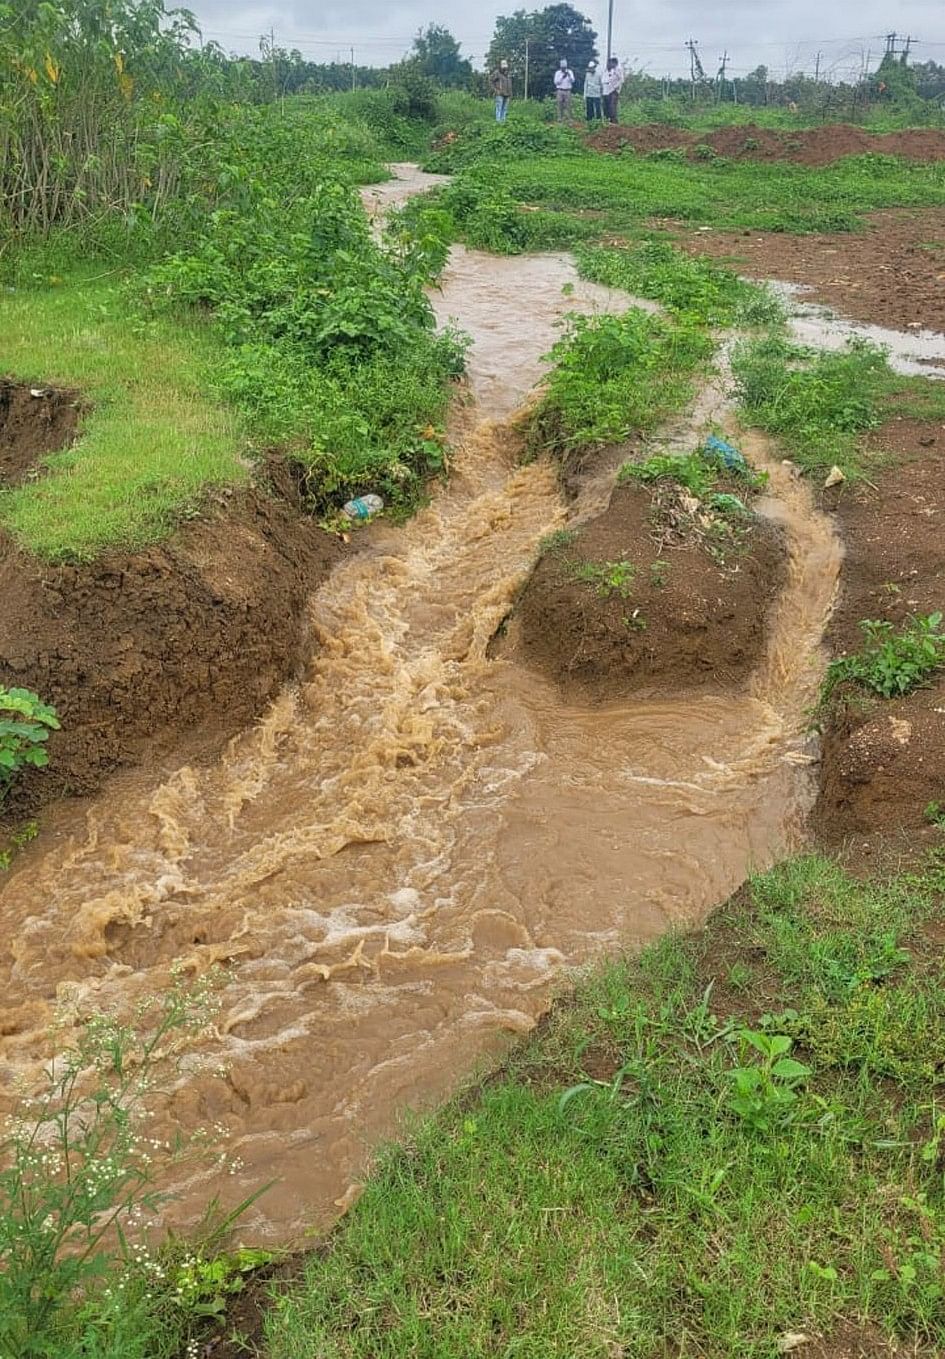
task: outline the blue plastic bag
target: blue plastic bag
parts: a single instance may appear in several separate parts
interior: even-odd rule
[[[714,435],[708,435],[705,444],[705,451],[715,456],[715,460],[731,471],[747,472],[747,462],[741,452],[725,441]]]

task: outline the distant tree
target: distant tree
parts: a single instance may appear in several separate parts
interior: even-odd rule
[[[893,54],[887,53],[871,81],[871,94],[897,104],[910,104],[917,98],[917,82],[915,70],[907,64],[906,54]]]
[[[553,75],[561,58],[565,58],[579,78],[591,59],[597,56],[596,33],[589,19],[571,5],[562,3],[536,11],[517,10],[511,16],[499,16],[487,58],[491,70],[503,58],[508,60],[517,94],[523,94],[524,88],[526,40],[528,47],[529,93],[531,97],[545,97],[553,92]]]
[[[460,45],[447,28],[431,23],[425,30],[420,30],[414,40],[412,53],[407,60],[419,73],[434,80],[440,85],[447,88],[466,87],[472,76],[472,63],[461,56]]]
[[[939,100],[945,97],[945,66],[932,61],[918,63],[913,68],[916,80],[916,87],[921,98]]]

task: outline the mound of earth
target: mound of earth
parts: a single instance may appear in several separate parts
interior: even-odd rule
[[[900,461],[871,485],[862,482],[831,492],[845,545],[840,598],[826,637],[833,655],[843,655],[862,648],[861,619],[879,619],[899,625],[912,614],[924,615],[945,609],[945,428],[905,418],[890,423],[872,437],[877,447],[896,452]],[[931,801],[945,802],[945,676],[897,701],[874,698],[849,687],[830,713],[823,736],[821,789],[814,815],[815,828],[830,843],[852,836],[927,831],[923,811]]]
[[[676,223],[677,243],[695,254],[714,256],[732,264],[741,274],[760,279],[774,279],[808,285],[812,299],[830,305],[852,319],[902,330],[918,327],[945,333],[945,209],[919,210],[890,209],[871,214],[865,231],[854,233],[826,233],[797,235],[759,231],[728,232],[697,230]]]
[[[608,126],[589,136],[589,145],[602,152],[620,152],[629,148],[641,154],[670,149],[685,150],[690,159],[698,156],[696,147],[707,146],[718,155],[726,158],[768,161],[783,160],[813,166],[827,165],[847,156],[870,153],[930,162],[945,159],[945,132],[934,129],[915,129],[875,135],[853,125],[839,124],[785,131],[765,129],[753,124],[698,133],[658,124]]]
[[[0,380],[0,487],[14,484],[29,474],[44,455],[68,446],[74,438],[81,409],[77,392],[51,388],[31,388],[26,385]]]
[[[694,690],[728,690],[745,682],[761,659],[765,644],[768,609],[778,593],[786,556],[780,534],[771,524],[749,512],[738,525],[736,538],[720,552],[713,533],[687,532],[673,506],[678,532],[666,533],[666,496],[661,490],[630,483],[616,487],[606,511],[573,534],[555,535],[526,585],[504,635],[495,643],[496,654],[511,654],[555,679],[567,697],[616,702],[630,693],[664,694]],[[707,524],[700,508],[683,494],[682,516],[691,514],[697,526]],[[744,487],[735,483],[725,489],[744,497]]]
[[[268,470],[269,485],[220,497],[206,516],[183,527],[170,540],[135,553],[109,553],[87,565],[52,565],[33,559],[0,534],[0,686],[30,688],[57,707],[63,726],[49,741],[50,767],[22,775],[4,804],[4,817],[11,823],[59,795],[94,792],[108,773],[170,748],[199,727],[206,742],[225,737],[252,721],[299,664],[305,632],[306,597],[342,552],[339,542],[320,531],[303,513],[286,464],[274,463]],[[74,427],[75,404],[16,397],[7,410],[38,410],[39,431],[24,416],[18,449],[47,451]]]

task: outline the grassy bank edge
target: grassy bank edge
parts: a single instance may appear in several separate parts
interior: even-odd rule
[[[945,1051],[945,988],[936,962],[945,875],[941,855],[914,872],[870,882],[852,878],[829,859],[794,859],[757,878],[715,913],[703,930],[665,938],[636,958],[619,959],[591,973],[488,1078],[406,1132],[403,1143],[384,1152],[357,1205],[306,1262],[301,1279],[277,1293],[264,1325],[270,1359],[422,1359],[451,1355],[639,1355],[772,1356],[788,1334],[827,1335],[850,1327],[867,1340],[897,1336],[932,1354],[945,1338],[945,1310],[939,1272],[945,1251],[945,1210],[939,1149],[943,1123],[935,1095]]]
[[[137,549],[162,538],[183,518],[197,511],[211,489],[244,484],[252,476],[248,447],[238,416],[208,392],[213,347],[208,329],[195,320],[142,319],[131,312],[118,282],[78,274],[55,285],[17,290],[3,299],[0,333],[0,373],[16,381],[77,389],[87,407],[75,445],[40,460],[48,474],[0,493],[0,523],[22,547],[47,560],[87,560],[110,548]]]

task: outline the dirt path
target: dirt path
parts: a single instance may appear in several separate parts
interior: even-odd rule
[[[220,1123],[244,1168],[236,1176],[178,1184],[180,1220],[196,1217],[214,1192],[229,1205],[275,1175],[280,1183],[253,1208],[243,1234],[260,1241],[286,1241],[350,1203],[376,1140],[393,1132],[404,1108],[442,1098],[484,1053],[535,1024],[564,970],[702,917],[747,875],[796,847],[813,794],[805,716],[821,673],[818,643],[833,594],[839,551],[828,523],[759,439],[747,450],[773,473],[769,512],[785,529],[789,572],[763,661],[749,689],[596,707],[564,704],[552,684],[512,663],[488,659],[488,643],[534,558],[538,540],[566,517],[554,468],[542,463],[521,468],[505,417],[528,394],[564,310],[614,306],[613,296],[581,283],[564,255],[512,261],[457,250],[444,276],[438,311],[472,331],[475,395],[449,484],[403,529],[378,527],[372,549],[343,563],[309,603],[313,651],[301,685],[283,692],[260,723],[210,767],[123,779],[68,831],[43,837],[19,862],[0,897],[0,931],[9,944],[0,961],[0,1049],[8,1079],[29,1075],[46,1055],[46,1025],[58,1000],[78,1015],[102,1005],[125,1012],[143,995],[161,990],[173,964],[197,973],[222,963],[227,977],[214,1052],[228,1068],[226,1080],[194,1070],[175,1092],[156,1130]],[[710,424],[730,421],[719,389],[670,438],[696,440]]]

